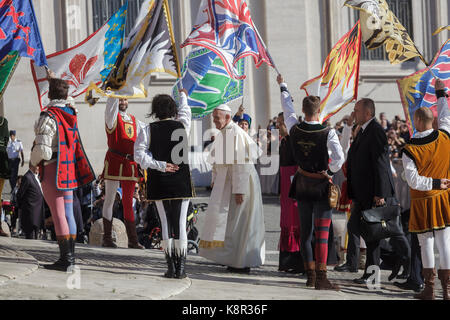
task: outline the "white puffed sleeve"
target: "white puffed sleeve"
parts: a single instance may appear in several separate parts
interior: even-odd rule
[[[35,135],[34,146],[31,153],[30,161],[33,166],[37,166],[42,160],[46,161],[51,159],[53,152],[57,152],[58,148],[57,141],[57,128],[56,123],[53,119],[48,116],[44,115],[37,120],[35,124]]]

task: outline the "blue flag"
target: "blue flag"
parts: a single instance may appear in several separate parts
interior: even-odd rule
[[[435,86],[436,77],[442,80],[446,85],[446,87],[450,87],[450,39],[445,42],[445,43],[435,57],[430,66],[404,78],[397,80],[398,86],[408,125],[411,135],[415,133],[416,131],[414,123],[414,113],[420,108],[425,107],[430,108],[435,116],[437,116],[437,99],[434,86]]]
[[[36,18],[31,0],[0,0],[0,60],[4,58],[11,51],[18,51],[20,56],[31,58],[39,66],[47,65],[47,61],[42,43]]]

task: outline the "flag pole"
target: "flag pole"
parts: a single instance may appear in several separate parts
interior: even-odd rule
[[[255,26],[254,29],[256,31],[257,35],[261,42],[271,61],[271,64],[272,62],[274,68],[278,74],[279,75],[281,74],[276,66],[274,61],[270,54],[264,41],[260,35],[258,30]]]
[[[170,36],[173,48],[174,48],[174,56],[175,56],[177,72],[178,78],[181,78],[181,73],[179,60],[177,52],[177,49],[173,32],[172,20],[171,19],[170,10],[169,5],[167,0],[164,0],[164,5],[166,17],[169,28]]]

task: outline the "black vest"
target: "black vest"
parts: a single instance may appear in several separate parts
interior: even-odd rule
[[[320,125],[311,125],[304,122],[291,128],[290,135],[291,145],[296,163],[300,168],[311,173],[315,173],[327,170],[329,161],[327,142],[330,129],[327,127]]]
[[[280,158],[280,167],[286,167],[295,166],[297,165],[294,157],[290,140],[290,136],[285,136],[287,137],[282,138],[280,142],[279,152]]]
[[[149,150],[155,160],[176,164],[179,166],[179,171],[172,173],[166,172],[162,172],[152,169],[148,169],[147,189],[148,193],[147,195],[149,200],[168,200],[192,198],[194,195],[194,189],[191,182],[190,170],[188,162],[188,155],[183,152],[188,150],[188,138],[184,127],[180,122],[172,120],[156,121],[150,124],[150,137]],[[177,147],[176,154],[180,156],[181,161],[172,158],[172,150]],[[172,141],[172,135],[176,129],[183,135],[176,135],[176,141]]]

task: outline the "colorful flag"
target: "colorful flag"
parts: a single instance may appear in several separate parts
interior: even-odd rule
[[[427,64],[423,57],[419,52],[404,26],[400,22],[389,8],[386,0],[377,0],[373,1],[365,0],[347,0],[344,5],[361,11],[360,17],[362,32],[362,37],[368,50],[372,50],[384,45],[391,65],[401,63],[418,56],[425,64]]]
[[[110,72],[123,45],[127,8],[128,3],[126,3],[97,31],[79,44],[71,48],[52,54],[47,57],[49,69],[55,73],[56,77],[61,78],[67,81],[69,85],[69,96],[74,98],[84,93],[91,82],[100,84]],[[39,67],[31,61],[31,68],[40,102],[42,111],[49,102],[48,95],[49,84],[47,80],[47,74],[44,67]]]
[[[245,0],[204,0],[198,14],[197,21],[190,35],[181,46],[181,48],[191,45],[204,47],[216,53],[222,60],[228,74],[235,79],[244,79],[246,75],[240,75],[237,66],[237,62],[241,59],[247,56],[252,56],[257,68],[264,62],[271,66],[275,67],[273,62],[251,18],[250,13]]]
[[[212,113],[215,108],[220,105],[237,99],[243,96],[244,80],[239,80],[230,78],[221,59],[213,52],[205,48],[201,48],[190,53],[184,62],[181,73],[181,86],[187,90],[189,95],[188,99],[188,103],[191,108],[193,118],[202,118]],[[239,75],[244,75],[244,60],[239,60],[236,67]],[[179,102],[179,98],[178,83],[173,88],[173,95],[176,101]]]
[[[361,50],[361,30],[360,21],[358,21],[351,31],[344,35],[334,47],[328,56],[323,66],[321,74],[317,77],[304,83],[300,88],[305,90],[308,96],[312,95],[321,97],[320,120],[322,123],[335,114],[352,101],[357,99]]]
[[[450,87],[450,40],[448,40],[437,54],[430,66],[411,75],[397,81],[398,86],[408,126],[412,135],[416,130],[414,124],[414,114],[416,110],[422,107],[430,107],[436,117],[437,115],[437,99],[435,93],[435,76],[445,82],[447,87]]]
[[[12,51],[17,51],[20,56],[30,58],[39,66],[47,65],[46,57],[42,43],[36,18],[31,0],[0,0],[0,60],[2,59]]]
[[[433,34],[433,36],[434,36],[440,33],[445,30],[450,31],[450,25],[446,25],[448,26],[444,26],[437,29]]]
[[[0,99],[2,98],[4,91],[5,91],[10,79],[11,78],[20,59],[19,53],[17,51],[13,51],[6,55],[0,62]]]
[[[121,51],[114,67],[104,83],[105,84],[101,87],[109,91],[105,91],[93,83],[89,87],[87,96],[92,89],[104,96],[122,98],[142,98],[147,97],[147,93],[146,86],[152,73],[159,72],[164,72],[177,77],[180,75],[175,43],[170,17],[169,6],[166,0],[148,0],[142,4],[138,18],[134,26],[127,39],[126,43]]]

